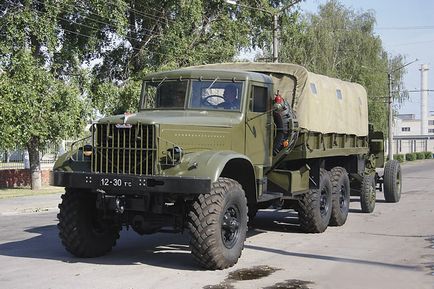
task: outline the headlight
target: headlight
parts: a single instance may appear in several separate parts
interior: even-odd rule
[[[89,157],[92,155],[93,149],[92,145],[88,144],[87,144],[83,146],[83,152],[84,156]]]

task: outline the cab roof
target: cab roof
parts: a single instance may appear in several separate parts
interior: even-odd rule
[[[272,80],[270,76],[260,73],[228,68],[229,69],[215,68],[217,69],[211,68],[210,69],[204,68],[199,69],[196,67],[187,68],[167,71],[154,73],[150,74],[145,77],[145,80],[161,80],[165,78],[170,79],[180,79],[178,78],[187,79],[211,79],[213,80],[218,77],[219,80],[223,80],[244,81],[246,80],[255,81],[272,84]]]

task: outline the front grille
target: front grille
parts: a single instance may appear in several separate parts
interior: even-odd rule
[[[155,126],[151,125],[144,125],[140,124],[134,125],[98,124],[94,124],[92,129],[93,133],[93,142],[94,152],[92,155],[92,171],[100,173],[115,173],[124,174],[147,175],[155,175],[156,154],[157,150],[156,145]]]

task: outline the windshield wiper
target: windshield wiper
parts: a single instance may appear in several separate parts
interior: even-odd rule
[[[214,80],[206,90],[206,91],[210,90],[215,83],[219,78],[220,77],[216,77]]]
[[[167,78],[168,77],[164,77],[158,85],[157,85],[156,89],[158,89]]]

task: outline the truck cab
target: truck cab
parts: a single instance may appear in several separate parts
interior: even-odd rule
[[[183,69],[166,73],[153,74],[147,77],[143,84],[140,112],[160,124],[161,138],[178,143],[186,153],[196,152],[206,150],[228,150],[242,154],[248,157],[255,165],[266,166],[271,163],[272,116],[271,109],[271,102],[273,94],[273,85],[270,77],[259,73],[239,71]],[[184,132],[185,136],[180,138],[179,132]],[[162,115],[164,120],[158,119],[157,115]],[[202,133],[191,134],[199,129]],[[214,137],[215,141],[209,141],[210,137]],[[231,101],[226,99],[232,97]],[[176,131],[176,136],[172,134]]]

